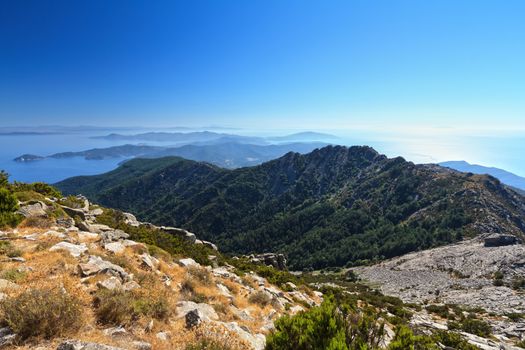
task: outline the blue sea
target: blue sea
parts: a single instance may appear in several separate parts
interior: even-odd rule
[[[497,167],[525,177],[525,135],[499,136],[483,136],[437,135],[429,136],[413,134],[409,135],[399,135],[387,132],[349,132],[343,134],[339,133],[340,139],[339,143],[349,145],[370,145],[380,152],[390,157],[401,156],[416,163],[433,163],[452,160],[463,160],[480,165]],[[52,159],[23,163],[13,161],[14,158],[23,154],[32,154],[44,156],[59,152],[83,150],[121,145],[122,141],[111,141],[91,138],[94,136],[99,136],[118,131],[113,129],[106,131],[102,130],[41,135],[0,135],[0,169],[7,171],[13,180],[28,182],[40,181],[54,183],[72,176],[100,174],[114,169],[125,159],[119,158],[100,160],[86,160],[81,157],[62,159]],[[237,132],[241,134],[255,134],[248,132]],[[129,130],[121,133],[130,133]]]

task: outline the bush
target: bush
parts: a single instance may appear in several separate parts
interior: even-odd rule
[[[13,192],[21,192],[30,191],[38,193],[46,197],[62,198],[62,195],[59,190],[52,186],[46,183],[38,182],[28,184],[26,183],[15,182],[11,187]]]
[[[18,202],[14,195],[4,188],[0,188],[0,228],[9,227],[14,227],[21,222],[21,216],[15,213],[18,209]]]
[[[67,207],[72,208],[79,209],[83,208],[85,204],[84,200],[80,199],[75,196],[70,195],[64,198],[60,199],[59,203]]]
[[[274,331],[267,338],[267,350],[323,350],[327,349],[338,350],[373,349],[378,347],[384,335],[384,328],[382,323],[378,321],[377,315],[359,314],[353,312],[344,305],[337,307],[332,297],[327,297],[320,307],[315,307],[306,312],[300,313],[292,317],[285,316],[276,322]]]
[[[22,339],[34,337],[42,337],[47,339],[64,334],[70,331],[79,329],[82,324],[83,319],[79,300],[58,288],[52,289],[32,289],[24,292],[17,296],[8,298],[0,303],[0,310],[3,320],[8,327]]]
[[[130,291],[125,291],[124,290],[101,290],[97,292],[94,300],[95,312],[98,322],[103,324],[118,325],[122,325],[129,324],[142,316],[146,316],[160,320],[164,320],[168,318],[171,313],[171,309],[168,301],[166,297],[162,295],[156,296],[144,296],[136,294]]]
[[[208,286],[212,284],[213,280],[210,272],[207,270],[203,268],[194,266],[190,266],[187,270],[188,275],[202,284]]]
[[[248,301],[253,304],[256,304],[262,307],[264,307],[269,304],[270,304],[272,300],[271,296],[267,293],[262,291],[257,291],[249,295]]]
[[[516,276],[517,277],[514,277],[512,281],[511,286],[514,290],[522,289],[525,288],[525,278]]]
[[[483,337],[487,337],[491,334],[492,330],[489,324],[485,321],[476,319],[472,317],[469,317],[464,319],[459,322],[448,322],[449,329],[454,330],[460,330],[476,335]]]

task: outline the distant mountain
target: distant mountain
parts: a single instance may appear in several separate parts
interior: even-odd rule
[[[525,178],[514,174],[505,170],[492,167],[487,167],[479,165],[471,164],[465,161],[448,161],[439,163],[439,165],[463,172],[468,172],[476,174],[487,174],[495,177],[505,184],[519,189],[525,192]]]
[[[502,232],[524,236],[525,228],[525,199],[503,185],[495,177],[462,173],[434,165],[416,165],[401,158],[390,159],[368,147],[327,146],[304,155],[290,152],[280,158],[252,167],[229,170],[207,164],[174,157],[130,160],[112,172],[96,176],[74,177],[56,184],[66,194],[81,193],[102,204],[132,212],[145,220],[189,229],[204,239],[218,243],[222,249],[233,253],[278,252],[287,254],[291,268],[295,269],[339,266],[364,260],[386,258],[459,240],[463,238],[489,232]]]
[[[226,142],[254,143],[257,144],[266,143],[263,138],[255,137],[243,136],[205,131],[200,131],[198,132],[188,132],[184,133],[180,132],[151,132],[138,134],[126,135],[113,133],[105,136],[96,136],[92,138],[116,141],[137,141],[160,142],[185,143],[186,144],[204,142],[211,142],[215,141]]]
[[[63,152],[44,157],[44,156],[25,154],[14,159],[16,162],[28,162],[45,160],[47,158],[62,159],[76,157],[83,157],[88,160],[97,160],[109,158],[124,158],[137,157],[156,158],[170,156],[179,156],[190,160],[203,161],[222,167],[229,168],[235,168],[256,165],[281,156],[290,151],[301,153],[308,153],[315,149],[326,146],[328,144],[318,142],[308,143],[292,143],[272,145],[258,145],[229,142],[216,144],[214,143],[208,144],[186,145],[179,147],[162,147],[142,145],[126,145],[75,152]]]
[[[338,138],[337,136],[329,134],[313,132],[302,132],[289,135],[273,137],[269,137],[266,139],[273,141],[289,141],[287,142],[296,141],[318,141],[337,140]]]
[[[233,142],[263,145],[273,142],[301,142],[324,141],[337,140],[336,136],[328,134],[313,132],[303,132],[284,136],[264,137],[258,137],[237,135],[233,134],[219,133],[207,131],[200,131],[198,132],[151,132],[131,135],[115,134],[111,134],[104,136],[97,136],[93,138],[117,141],[137,141],[160,142],[167,142],[193,144],[205,144]]]

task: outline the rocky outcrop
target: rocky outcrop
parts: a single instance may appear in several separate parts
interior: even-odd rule
[[[496,247],[510,245],[517,244],[519,241],[517,237],[513,235],[503,234],[490,234],[484,238],[484,243],[485,247]]]
[[[494,286],[494,273],[501,273],[504,284],[510,284],[514,279],[525,275],[525,245],[518,244],[494,247],[486,247],[477,238],[460,243],[409,254],[371,266],[352,269],[364,280],[380,285],[381,290],[386,294],[397,296],[407,302],[442,302],[452,304],[460,304],[476,307],[482,307],[488,311],[500,314],[516,312],[525,312],[525,297],[505,285]]]
[[[249,255],[248,258],[252,263],[262,264],[273,267],[280,270],[287,270],[286,259],[283,254],[269,253],[265,253],[263,254]]]

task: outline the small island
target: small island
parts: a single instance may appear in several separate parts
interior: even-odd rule
[[[46,158],[41,156],[30,154],[24,154],[20,156],[15,158],[14,157],[14,161],[19,162],[31,162],[45,159]]]

